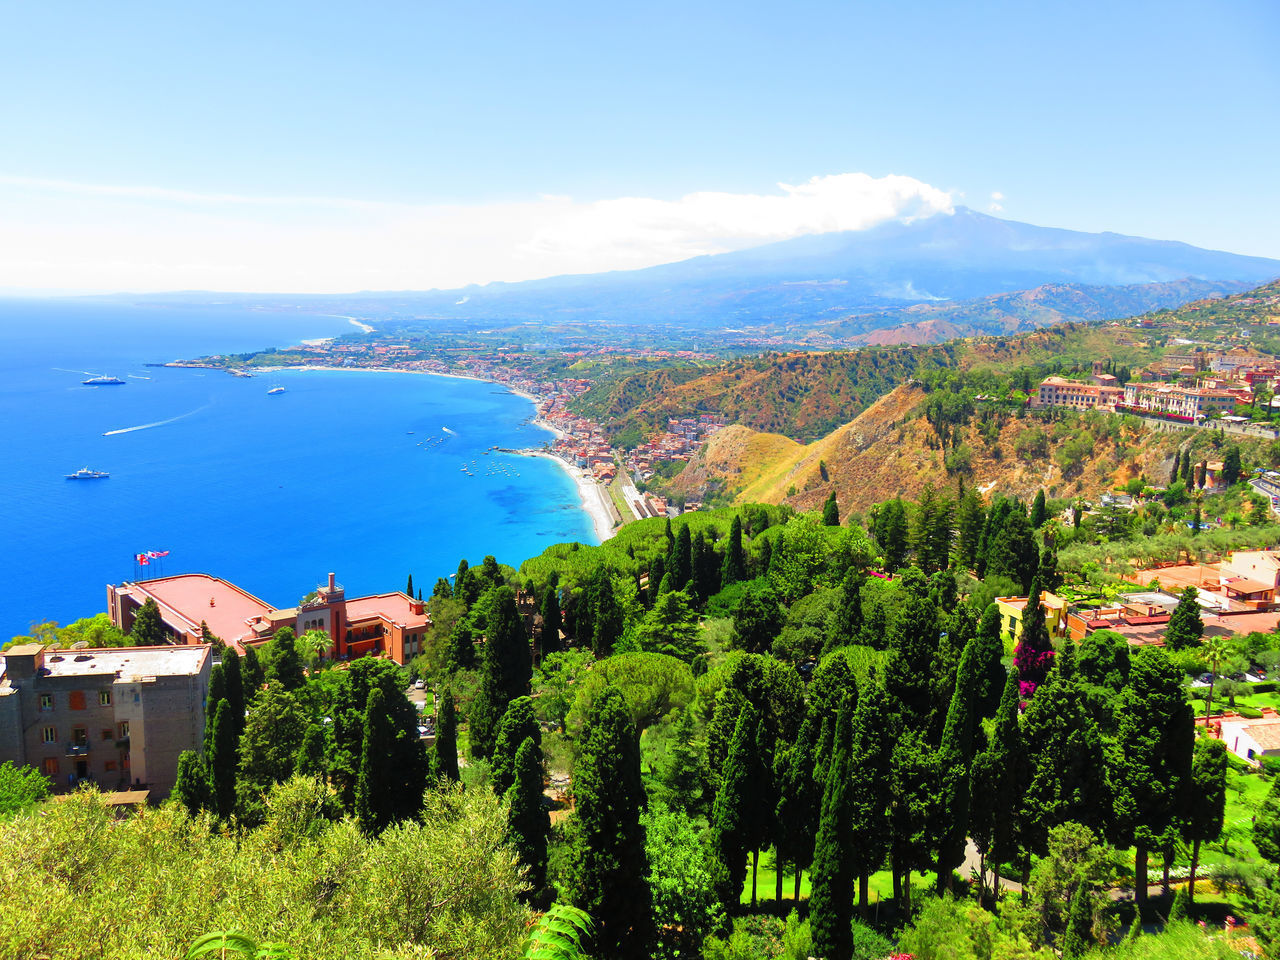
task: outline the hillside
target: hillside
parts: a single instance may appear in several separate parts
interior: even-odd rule
[[[943,452],[935,428],[920,414],[929,394],[917,386],[902,386],[890,392],[850,422],[808,445],[734,426],[716,434],[671,485],[690,499],[710,495],[729,500],[789,505],[801,510],[818,509],[834,489],[842,512],[861,511],[896,494],[916,499],[926,486],[954,489],[961,480],[967,485],[1030,499],[1042,487],[1051,497],[1090,496],[1139,476],[1161,484],[1167,479],[1176,447],[1191,440],[1200,448],[1217,440],[1210,432],[1154,432],[1135,419],[1103,414],[1070,415],[1054,422],[1001,410],[986,411],[959,430],[955,444]],[[1243,444],[1261,454],[1261,441],[1248,441]]]
[[[1239,292],[1248,287],[1245,283],[1184,279],[1166,283],[1132,284],[1112,287],[1076,284],[1053,284],[956,303],[919,304],[895,310],[853,315],[824,328],[828,335],[870,345],[938,343],[961,337],[1011,334],[1070,321],[1096,322],[1127,317]]]
[[[769,352],[708,367],[669,368],[605,380],[575,402],[575,409],[603,424],[610,436],[636,438],[660,428],[668,417],[713,412],[758,431],[779,433],[802,442],[812,442],[851,420],[891,390],[914,379],[930,383],[950,371],[1006,377],[1016,371],[1025,371],[1028,383],[1050,373],[1087,369],[1095,359],[1106,359],[1119,366],[1138,368],[1189,341],[1228,347],[1245,346],[1280,355],[1280,280],[1226,297],[1210,297],[1173,309],[1161,309],[1130,318],[1099,323],[1068,322],[1014,335],[973,337],[928,345],[870,346],[854,350]]]

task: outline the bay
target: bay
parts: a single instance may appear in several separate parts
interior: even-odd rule
[[[436,376],[358,371],[287,371],[244,379],[213,371],[151,367],[144,364],[208,354],[240,352],[351,331],[344,318],[257,313],[234,308],[156,308],[90,301],[0,300],[0,423],[4,454],[0,475],[0,638],[25,633],[33,620],[67,622],[105,609],[106,584],[141,577],[200,571],[227,579],[276,606],[291,606],[334,571],[351,596],[403,589],[409,573],[425,594],[465,556],[473,565],[489,552],[513,566],[559,541],[597,542],[572,480],[552,461],[485,451],[541,445],[551,435],[529,421],[533,404],[494,384]],[[63,477],[83,466],[110,472],[110,479],[75,482]],[[83,387],[87,375],[120,376],[125,386]],[[135,567],[135,553],[170,551],[147,568]]]

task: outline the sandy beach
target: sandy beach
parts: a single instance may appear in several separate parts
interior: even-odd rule
[[[523,451],[523,455],[547,458],[557,463],[573,480],[578,490],[582,507],[592,519],[596,534],[601,543],[611,538],[617,528],[614,519],[614,511],[607,492],[604,487],[596,482],[587,471],[572,466],[556,455],[541,451]]]

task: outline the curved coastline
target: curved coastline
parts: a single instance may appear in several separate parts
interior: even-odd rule
[[[520,451],[521,455],[550,459],[561,467],[574,483],[580,499],[580,506],[590,519],[598,542],[602,543],[612,537],[616,527],[606,491],[588,473],[573,466],[560,457],[545,450],[528,449]],[[495,380],[472,376],[421,370],[407,370],[384,367],[340,367],[321,365],[259,367],[256,372],[271,373],[289,371],[311,372],[316,371],[339,371],[402,374],[468,380],[500,386],[509,393],[527,400],[537,409],[538,398],[527,392]],[[537,416],[532,422],[560,439],[564,432]]]

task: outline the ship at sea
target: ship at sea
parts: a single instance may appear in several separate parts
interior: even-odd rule
[[[105,376],[94,376],[81,382],[82,384],[95,386],[104,385],[124,385],[126,381],[117,377]]]
[[[270,388],[267,392],[268,395],[276,395],[281,394],[285,392],[285,387],[277,385]]]
[[[97,479],[109,478],[109,473],[105,471],[101,471],[91,470],[86,466],[71,474],[66,475],[66,479],[78,480]]]

